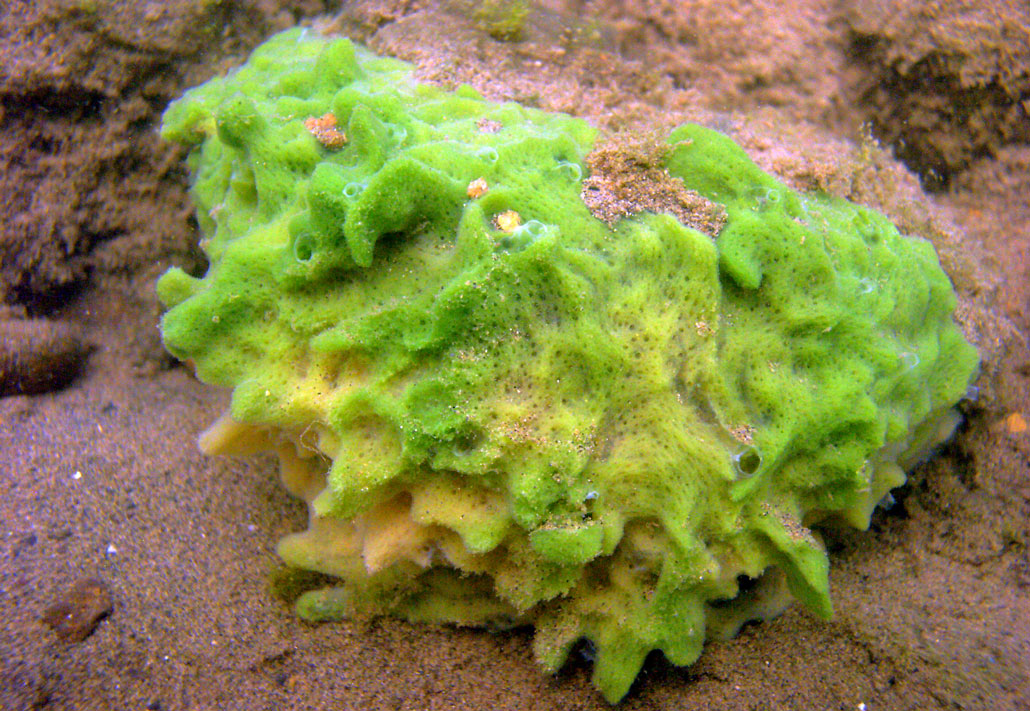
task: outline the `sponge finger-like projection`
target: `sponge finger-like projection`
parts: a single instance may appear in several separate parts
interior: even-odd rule
[[[757,168],[729,138],[697,125],[680,126],[668,136],[664,161],[667,183],[726,217],[704,232],[669,215],[640,211],[609,223],[596,218],[581,196],[596,130],[572,117],[486,101],[467,87],[451,92],[414,82],[405,63],[377,57],[345,40],[294,29],[270,39],[238,71],[192,90],[166,111],[164,136],[191,145],[192,188],[211,268],[202,279],[172,268],[159,281],[165,343],[174,356],[192,361],[201,380],[232,389],[231,410],[201,437],[202,448],[213,453],[277,452],[286,488],[310,504],[310,527],[281,541],[278,552],[289,565],[330,575],[340,582],[302,595],[296,609],[309,620],[383,614],[436,623],[535,627],[534,653],[547,670],[557,670],[579,639],[595,647],[594,682],[612,703],[624,697],[649,651],[660,650],[677,666],[694,662],[706,637],[733,635],[744,621],[778,614],[792,595],[823,616],[830,616],[826,553],[809,526],[831,516],[864,528],[876,503],[954,426],[953,408],[977,370],[978,357],[951,319],[956,298],[929,242],[901,235],[882,215],[823,194],[798,194]]]

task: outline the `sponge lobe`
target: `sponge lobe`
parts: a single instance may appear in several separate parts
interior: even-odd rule
[[[682,666],[697,659],[706,636],[731,636],[745,620],[776,615],[792,594],[824,617],[831,614],[825,551],[809,527],[830,516],[864,528],[878,500],[904,481],[904,469],[949,434],[956,403],[977,368],[977,355],[952,322],[955,297],[929,242],[901,236],[885,217],[823,194],[798,194],[760,170],[725,135],[685,124],[668,136],[668,174],[726,215],[717,236],[704,235],[668,214],[636,213],[606,224],[580,199],[596,131],[572,117],[486,101],[467,87],[452,93],[413,82],[409,65],[377,57],[347,41],[295,30],[271,38],[238,72],[193,90],[167,110],[164,136],[192,145],[193,191],[211,267],[199,281],[173,268],[160,281],[165,343],[174,355],[192,361],[201,380],[233,389],[231,410],[200,438],[208,452],[242,455],[267,449],[278,454],[285,488],[310,504],[310,527],[281,541],[278,552],[288,564],[334,576],[340,583],[301,596],[297,612],[310,620],[385,613],[422,621],[488,626],[535,625],[535,656],[548,671],[560,668],[576,641],[587,637],[597,649],[594,682],[612,703],[624,696],[651,649]],[[340,128],[346,140],[321,141],[311,121]]]

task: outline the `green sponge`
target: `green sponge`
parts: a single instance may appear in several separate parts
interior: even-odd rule
[[[270,450],[279,455],[285,487],[311,505],[310,528],[282,540],[278,550],[289,565],[336,577],[338,585],[308,592],[297,601],[299,614],[314,619],[383,614],[438,623],[536,626],[535,653],[546,670],[557,670],[579,639],[596,646],[594,682],[611,703],[624,697],[650,650],[661,650],[674,665],[693,663],[706,637],[733,634],[746,620],[778,613],[790,593],[823,617],[831,615],[825,550],[809,527],[830,516],[864,528],[876,504],[955,424],[953,409],[977,371],[978,355],[951,320],[956,297],[928,241],[902,236],[883,215],[823,194],[799,194],[761,170],[725,135],[691,124],[669,134],[664,167],[677,189],[718,208],[725,221],[703,233],[672,215],[640,212],[606,223],[590,212],[584,181],[598,134],[580,119],[484,100],[467,86],[452,92],[414,82],[408,64],[375,56],[350,42],[298,29],[270,38],[238,71],[188,92],[165,113],[163,136],[191,146],[192,193],[211,267],[201,280],[171,268],[158,283],[167,349],[193,365],[200,380],[232,389],[231,410],[201,437],[206,451],[239,454]]]

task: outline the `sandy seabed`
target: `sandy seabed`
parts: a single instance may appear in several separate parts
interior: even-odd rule
[[[961,296],[960,320],[986,360],[977,400],[963,404],[966,420],[955,439],[916,472],[867,531],[827,531],[836,618],[824,623],[796,605],[772,622],[748,626],[735,640],[710,644],[696,665],[678,670],[654,654],[621,707],[628,709],[1030,709],[1030,364],[1025,337],[1030,330],[1030,10],[1018,2],[938,3],[916,11],[903,2],[799,2],[787,13],[774,2],[548,2],[529,14],[521,37],[502,41],[469,19],[470,2],[129,2],[125,0],[14,2],[0,11],[0,250],[0,406],[0,466],[6,486],[0,505],[0,709],[602,709],[608,707],[589,684],[590,664],[577,657],[557,676],[544,676],[532,661],[529,633],[430,628],[392,620],[307,626],[269,588],[278,537],[305,527],[305,510],[279,487],[272,459],[208,459],[196,449],[196,435],[226,407],[227,394],[205,386],[161,353],[153,281],[169,264],[201,269],[180,149],[161,143],[155,131],[163,107],[182,90],[241,62],[250,48],[278,29],[332,15],[331,27],[386,53],[414,61],[426,81],[472,84],[489,96],[578,114],[609,130],[636,130],[697,119],[731,132],[762,165],[799,187],[825,189],[885,210],[903,229],[933,238]],[[44,623],[45,611],[85,579],[98,579],[110,594],[111,610],[82,641],[69,640]],[[35,362],[44,373],[82,370],[64,389],[21,395],[10,382]]]

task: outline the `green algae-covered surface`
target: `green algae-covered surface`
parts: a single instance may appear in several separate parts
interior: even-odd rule
[[[166,112],[164,135],[197,146],[190,159],[209,269],[203,280],[172,269],[157,285],[168,310],[162,323],[166,346],[204,381],[234,389],[229,414],[202,439],[206,451],[235,453],[264,448],[280,454],[286,486],[311,503],[310,529],[279,544],[287,564],[340,578],[341,585],[308,592],[297,603],[302,616],[319,620],[388,613],[410,620],[486,626],[534,625],[536,657],[547,671],[559,670],[580,638],[596,648],[595,683],[611,703],[622,699],[650,651],[659,649],[676,665],[695,662],[706,634],[732,634],[745,620],[771,613],[739,593],[738,579],[787,587],[822,617],[831,616],[825,548],[804,525],[835,515],[864,529],[875,504],[904,480],[904,470],[950,434],[979,359],[952,319],[956,298],[929,242],[901,236],[883,216],[822,194],[801,195],[759,170],[730,138],[687,124],[668,135],[667,171],[726,214],[709,236],[667,215],[628,216],[611,227],[592,215],[580,194],[595,132],[585,121],[413,83],[406,65],[367,54],[351,42],[296,29],[269,39],[239,71],[190,92]]]
[[[605,139],[595,105],[583,105],[586,120],[533,107],[569,108],[559,93],[489,92],[512,75],[508,66],[449,69],[503,103],[466,86],[437,87],[412,78],[410,66],[309,29],[278,34],[239,69],[188,93],[165,113],[163,136],[190,146],[191,191],[206,269],[179,258],[159,283],[164,343],[187,367],[159,361],[153,283],[168,260],[131,272],[97,271],[96,285],[58,314],[79,324],[96,347],[85,375],[63,393],[3,399],[2,442],[13,484],[3,512],[9,540],[3,599],[10,650],[3,669],[4,703],[14,708],[353,708],[600,708],[621,698],[624,707],[1012,708],[1025,694],[1026,599],[1025,394],[1005,304],[1018,296],[956,253],[954,237],[902,210],[891,219],[818,188],[897,210],[898,196],[919,194],[886,168],[843,191],[825,169],[780,165],[785,181],[754,165],[770,144],[724,121],[654,130],[644,159],[625,132]],[[988,242],[1004,212],[1020,215],[1018,171],[984,189],[973,176],[959,186],[950,213]],[[371,38],[419,60],[419,73],[440,76],[455,24],[426,56],[434,20],[433,12],[384,26]],[[114,605],[83,640],[43,626],[43,608],[88,610],[107,590]],[[517,54],[558,15],[542,15],[520,40],[482,40]],[[632,200],[633,170],[644,195],[660,181],[665,201]],[[956,424],[967,415],[955,442],[921,465]],[[362,9],[337,23],[362,39]]]

